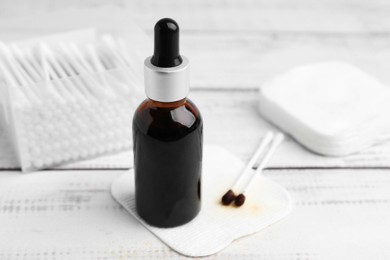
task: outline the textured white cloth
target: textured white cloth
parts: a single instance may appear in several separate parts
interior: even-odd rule
[[[302,66],[294,69],[266,83],[260,88],[259,103],[259,108],[262,115],[289,134],[306,147],[317,153],[334,156],[345,155],[357,152],[374,144],[382,142],[390,137],[390,118],[387,113],[390,109],[390,89],[371,76],[351,65],[341,62],[327,62],[317,64]]]
[[[130,212],[133,216],[162,241],[174,250],[181,254],[192,257],[211,255],[223,249],[236,239],[259,231],[280,220],[290,212],[292,203],[289,194],[284,188],[272,181],[267,179],[260,175],[254,181],[250,189],[246,195],[247,201],[242,207],[238,208],[231,206],[223,206],[220,202],[222,196],[229,188],[245,165],[237,157],[223,149],[215,146],[206,146],[204,150],[202,181],[202,209],[198,216],[191,222],[179,227],[166,229],[153,227],[143,222],[136,213],[134,195],[134,178],[132,170],[115,179],[112,185],[112,194],[115,199]]]

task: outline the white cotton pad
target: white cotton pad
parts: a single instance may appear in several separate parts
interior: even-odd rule
[[[316,153],[333,156],[345,155],[357,152],[374,144],[381,142],[390,137],[390,118],[387,113],[390,109],[390,89],[372,76],[349,64],[341,62],[326,62],[298,67],[267,82],[259,89],[259,109],[261,114],[270,121],[292,136],[303,145]]]
[[[174,228],[157,228],[144,223],[136,213],[134,195],[134,175],[132,170],[115,179],[112,185],[112,195],[127,211],[164,243],[174,250],[181,254],[194,257],[211,255],[221,250],[238,238],[257,232],[284,218],[290,212],[292,203],[288,192],[278,184],[262,176],[255,178],[253,185],[246,195],[247,200],[243,206],[239,208],[232,206],[223,206],[220,202],[222,195],[226,192],[243,169],[245,164],[232,154],[221,148],[207,145],[204,150],[202,180],[202,209],[198,216],[192,221],[182,226]],[[131,230],[123,230],[131,235]]]

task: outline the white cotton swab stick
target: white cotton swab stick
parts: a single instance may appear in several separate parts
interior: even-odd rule
[[[61,57],[57,60],[58,62],[61,66],[68,76],[70,78],[74,78],[74,79],[82,73],[78,71],[77,71],[69,56],[70,56],[69,51],[65,44],[66,43],[61,42],[59,45],[61,49]],[[78,90],[82,95],[85,100],[90,101],[91,97],[90,98],[91,94],[90,91],[86,85],[82,82],[83,81],[79,79],[77,80],[72,81],[78,88],[77,87]]]
[[[267,146],[272,140],[274,136],[273,132],[269,131],[265,135],[256,151],[243,171],[236,180],[231,188],[223,195],[222,200],[222,204],[227,205],[228,205],[232,202],[233,202],[236,197],[235,193],[234,192],[241,181],[246,174],[250,171],[251,171],[254,165]]]
[[[85,56],[81,52],[79,48],[75,43],[71,43],[70,46],[70,50],[74,55],[74,59],[80,63],[79,67],[83,67],[82,71],[91,83],[93,87],[91,91],[94,91],[96,95],[103,96],[107,95],[107,93],[105,87],[106,85],[101,84],[101,82],[98,82],[94,77],[95,75],[92,76],[93,73],[95,73],[93,66],[87,60]]]
[[[111,97],[115,97],[115,94],[112,87],[110,87],[107,81],[106,76],[110,76],[108,75],[102,75],[105,70],[105,69],[103,65],[96,52],[95,46],[91,44],[89,44],[88,43],[86,52],[91,63],[92,70],[96,71],[97,73],[97,77],[101,82],[101,83],[104,88],[105,93]]]
[[[111,55],[110,56],[112,60],[117,66],[118,67],[126,67],[130,65],[126,63],[128,62],[117,52],[118,47],[112,37],[113,36],[107,35],[105,35],[101,37],[103,43],[106,47],[108,51],[109,51]]]
[[[113,94],[111,95],[118,94],[120,95],[128,93],[128,86],[122,82],[116,77],[109,72],[104,74],[101,74],[101,76],[102,84],[106,86],[110,86],[109,88],[105,88],[108,89]],[[104,57],[98,55],[97,51],[95,46],[91,45],[87,46],[87,52],[89,55],[92,63],[98,72],[102,72],[106,71],[106,69],[104,65]]]
[[[93,66],[96,72],[101,72],[105,71],[105,68],[101,62],[96,52],[95,46],[91,44],[88,44],[87,47],[87,52],[91,60]]]
[[[47,61],[45,52],[42,51],[42,42],[39,42],[39,59],[41,62],[41,67],[42,75],[45,81],[48,82],[50,81],[50,77],[48,65],[49,67],[49,65]]]
[[[76,44],[72,42],[69,46],[70,47],[70,51],[74,54],[75,60],[79,60],[78,61],[89,73],[93,73],[94,71],[92,65],[89,63],[87,61],[84,56],[81,52],[79,48]]]
[[[123,58],[130,66],[133,70],[136,77],[140,80],[141,80],[143,73],[142,66],[140,66],[136,63],[137,57],[133,57],[136,56],[134,55],[139,56],[138,58],[142,60],[143,59],[138,52],[137,52],[132,55],[133,56],[129,55],[128,44],[123,38],[117,38],[118,51],[119,53]]]
[[[8,69],[8,65],[7,67],[0,59],[0,71],[4,77],[5,81],[7,82],[9,86],[16,88],[19,88],[19,84],[16,81],[14,77],[10,72]],[[22,94],[23,92],[24,100],[22,101],[28,101],[28,97],[26,93],[20,89],[19,89]]]
[[[41,77],[37,72],[32,65],[27,59],[27,57],[18,46],[12,44],[11,49],[14,54],[16,58],[22,65],[26,71],[30,76],[34,82],[39,82],[41,79]]]
[[[0,91],[1,95],[0,98],[0,102],[2,105],[3,109],[3,113],[5,117],[5,121],[8,125],[10,122],[10,113],[11,113],[9,109],[10,97],[9,91],[5,79],[0,79]],[[0,69],[0,73],[2,71],[1,67]]]
[[[79,92],[75,90],[74,85],[71,81],[65,80],[64,79],[68,77],[64,70],[62,68],[57,62],[51,49],[49,46],[44,43],[41,43],[40,46],[45,58],[46,58],[50,66],[48,66],[49,72],[54,81],[55,82],[59,84],[59,86],[56,86],[56,89],[61,95],[65,100],[74,100],[81,97],[82,99],[82,95]]]
[[[262,171],[276,150],[277,147],[281,144],[284,139],[284,135],[280,133],[279,133],[275,135],[274,139],[273,139],[269,149],[261,161],[258,167],[254,173],[252,175],[249,180],[244,187],[242,193],[238,195],[235,199],[235,205],[239,207],[243,205],[245,202],[245,198],[246,200],[245,194],[249,188],[255,177],[261,174]]]
[[[111,59],[107,58],[107,55],[110,55],[106,53],[106,49],[108,49],[104,46],[99,46],[98,51],[99,54],[99,58],[105,69],[106,70],[116,69],[115,68],[115,64],[112,63]]]
[[[101,93],[97,87],[100,84],[94,78],[90,76],[90,73],[87,68],[84,67],[77,58],[70,46],[62,42],[61,41],[60,46],[61,48],[66,55],[71,68],[73,68],[76,73],[80,75],[85,75],[80,77],[80,84],[82,80],[83,84],[82,84],[87,93],[86,97],[90,100],[94,98],[98,99],[100,97]]]
[[[12,50],[13,49],[9,49],[10,52],[12,56],[12,61],[15,67],[15,68],[19,74],[21,79],[21,82],[25,85],[29,85],[29,86],[33,85],[35,81],[28,71],[26,70],[22,63],[16,56]]]
[[[105,35],[101,37],[103,44],[109,52],[110,55],[108,56],[116,67],[114,68],[131,68],[131,70],[135,70],[131,67],[131,64],[127,62],[126,58],[122,55],[120,54],[119,50],[119,46],[115,41],[112,36],[108,35]],[[137,82],[137,81],[141,82],[138,76],[136,76],[136,73],[132,72],[134,73],[125,73],[124,75],[127,79],[128,82]]]
[[[42,43],[42,51],[46,52],[46,57],[53,68],[52,67],[52,71],[54,69],[56,73],[53,74],[54,79],[59,81],[62,80],[61,82],[66,86],[66,90],[69,94],[68,97],[72,100],[76,99],[77,98],[84,99],[84,97],[81,91],[79,91],[75,85],[71,80],[67,80],[69,76],[64,69],[57,60],[56,56],[55,55],[51,49],[46,44]]]
[[[128,94],[131,88],[130,89],[129,84],[126,84],[120,81],[118,78],[114,77],[110,77],[110,73],[105,74],[108,76],[107,79],[111,78],[110,79],[113,84],[112,86],[116,88],[117,92],[118,90],[120,94]],[[110,64],[110,60],[102,54],[102,51],[100,51],[99,59],[107,71],[113,70],[115,69],[114,65]],[[129,82],[128,77],[126,77],[126,73],[122,74],[127,78],[127,82],[128,80]],[[132,80],[129,81],[132,82]]]
[[[22,51],[19,47],[15,45],[10,45],[9,48],[13,59],[17,65],[17,68],[22,75],[24,76],[27,81],[27,84],[25,81],[25,87],[31,89],[40,100],[41,101],[45,98],[41,89],[41,85],[38,83],[42,81],[40,73],[37,73],[37,72],[32,65],[28,60],[28,56],[26,52]]]
[[[53,98],[60,102],[65,102],[69,98],[69,94],[67,89],[63,87],[62,82],[59,81],[60,77],[58,71],[54,68],[52,63],[50,61],[50,48],[44,43],[40,41],[39,46],[40,56],[44,71],[43,74],[47,76],[44,77],[45,80],[43,86],[50,94],[47,98]]]
[[[138,93],[140,95],[143,91],[143,89],[139,86],[142,85],[143,80],[142,78],[143,72],[143,68],[137,63],[137,59],[136,55],[140,55],[137,52],[135,55],[131,56],[129,55],[128,46],[123,38],[116,38],[117,45],[117,49],[119,54],[124,59],[131,69],[131,74],[132,74],[134,78],[134,82],[130,85],[129,85],[134,93]]]
[[[39,81],[41,81],[45,79],[45,77],[42,72],[42,68],[38,61],[37,61],[35,56],[32,50],[30,49],[26,49],[24,55],[26,60],[30,63],[32,67],[36,72],[39,76]]]
[[[21,74],[17,67],[18,66],[16,61],[15,61],[11,52],[8,48],[4,43],[0,42],[0,48],[6,61],[8,66],[4,67],[8,69],[8,71],[9,75],[8,80],[14,79],[14,83],[13,81],[14,86],[19,86],[20,90],[24,93],[28,100],[33,103],[38,102],[39,102],[39,100],[35,93],[27,86],[27,80],[26,80],[24,75]]]

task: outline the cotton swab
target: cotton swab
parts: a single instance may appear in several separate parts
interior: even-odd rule
[[[60,58],[57,60],[63,69],[63,70],[68,76],[70,78],[76,77],[80,75],[81,73],[73,66],[72,62],[69,58],[68,52],[69,52],[65,44],[61,42],[60,46],[62,50],[61,54],[62,54]],[[71,81],[79,88],[77,88],[80,93],[85,100],[89,100],[91,99],[90,94],[92,94],[88,87],[82,82],[84,78],[80,77],[79,80],[77,80]]]
[[[0,47],[3,54],[6,62],[8,66],[5,67],[8,69],[9,75],[13,78],[15,82],[13,82],[14,84],[19,85],[20,89],[27,97],[30,102],[34,103],[39,101],[36,93],[27,86],[27,81],[25,77],[18,69],[18,65],[13,56],[11,52],[8,48],[4,43],[0,42]]]
[[[60,46],[66,55],[67,55],[68,61],[73,69],[82,75],[80,79],[83,82],[86,89],[91,95],[90,96],[96,99],[100,98],[104,95],[101,84],[90,75],[93,73],[93,69],[84,59],[83,55],[79,52],[78,48],[75,44],[71,43],[70,44],[60,43]]]
[[[110,96],[110,97],[114,96],[114,93],[112,89],[109,85],[105,76],[103,76],[101,72],[105,71],[105,69],[103,65],[96,52],[95,46],[91,44],[89,44],[88,43],[86,52],[88,57],[91,64],[91,69],[94,71],[98,72],[97,77],[101,82],[104,88],[106,94]],[[116,87],[116,83],[115,86],[113,87]]]
[[[55,65],[53,61],[54,59],[50,48],[44,43],[40,41],[39,48],[41,52],[42,63],[45,64],[45,75],[47,72],[47,77],[45,77],[46,80],[44,86],[48,85],[52,89],[48,89],[58,101],[64,101],[68,99],[73,99],[74,95],[70,93],[69,89],[64,82],[60,81],[62,75],[59,69]],[[50,81],[47,79],[53,79]]]
[[[109,56],[113,62],[117,67],[125,67],[129,66],[124,58],[117,52],[118,48],[115,43],[113,39],[110,35],[105,35],[101,37],[101,38],[104,45],[107,49],[111,55]]]
[[[104,86],[101,82],[99,82],[89,75],[95,72],[93,67],[86,59],[85,55],[82,54],[79,48],[74,42],[69,45],[70,49],[69,47],[70,52],[74,55],[74,60],[81,64],[79,65],[80,69],[78,69],[84,73],[85,77],[88,77],[88,80],[91,81],[92,86],[92,91],[93,91],[100,97],[107,94],[107,92]]]
[[[33,81],[36,82],[40,81],[41,77],[33,67],[31,63],[27,61],[27,55],[25,55],[19,47],[15,45],[10,45],[11,49],[16,58],[21,64],[25,70],[30,76]]]
[[[238,195],[235,199],[235,205],[238,207],[242,206],[245,202],[246,198],[244,194],[246,193],[254,179],[257,175],[260,175],[265,166],[268,162],[271,157],[276,150],[277,147],[281,144],[284,139],[284,135],[280,133],[279,133],[275,135],[274,139],[273,139],[269,149],[261,161],[258,167],[255,172],[256,173],[253,173],[249,180],[246,184],[243,189],[243,192]]]
[[[126,68],[131,67],[131,64],[127,62],[126,58],[119,52],[120,48],[118,44],[115,41],[112,36],[108,35],[105,35],[101,37],[103,44],[104,48],[105,46],[108,51],[108,55],[109,54],[108,58],[110,58],[112,63],[114,64],[115,68]],[[129,74],[125,73],[124,76],[128,78],[128,82],[139,81],[138,75],[133,73]]]
[[[240,184],[241,181],[244,176],[252,169],[258,158],[262,153],[266,147],[271,141],[275,134],[269,131],[266,134],[262,140],[258,148],[243,171],[236,180],[232,187],[226,192],[222,198],[222,204],[224,205],[228,205],[235,200],[236,196],[234,192],[237,188],[238,184]]]
[[[58,58],[55,54],[46,44],[42,43],[41,46],[42,46],[41,50],[45,52],[46,56],[45,56],[48,60],[52,67],[53,67],[51,71],[54,72],[58,72],[51,75],[55,78],[53,79],[59,81],[57,82],[62,82],[66,88],[66,90],[69,94],[68,95],[71,101],[72,100],[78,99],[85,100],[85,96],[82,90],[78,87],[74,81],[70,80],[68,80],[68,77],[72,74],[68,74],[65,69],[61,65],[59,60],[63,60]]]

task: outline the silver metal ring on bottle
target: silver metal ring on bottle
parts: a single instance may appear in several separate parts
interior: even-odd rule
[[[144,65],[144,72],[145,88],[146,96],[151,99],[160,102],[174,102],[180,100],[188,96],[190,83],[189,78],[189,61],[185,56],[181,56],[183,61],[179,66],[167,68],[160,67],[154,66],[151,62],[151,57],[146,58]]]

